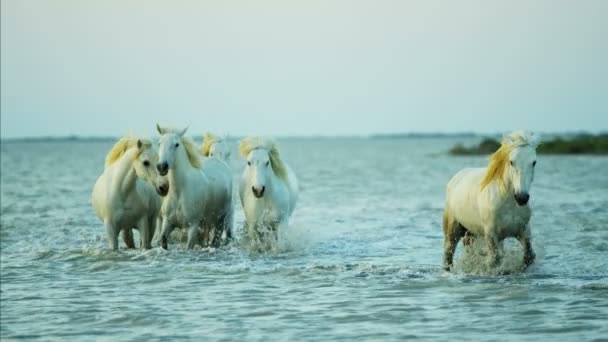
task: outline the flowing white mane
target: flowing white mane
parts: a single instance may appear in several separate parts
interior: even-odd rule
[[[105,159],[105,168],[107,168],[118,160],[128,150],[133,147],[137,147],[139,141],[142,147],[137,151],[139,152],[134,155],[133,159],[137,159],[143,150],[152,146],[152,140],[139,138],[129,134],[121,138],[112,148],[108,153]]]
[[[514,150],[522,147],[529,146],[535,149],[539,143],[539,137],[530,132],[522,131],[515,131],[509,134],[505,134],[501,143],[501,147],[493,154],[491,155],[489,164],[485,175],[481,183],[481,189],[483,189],[493,181],[498,181],[499,188],[504,191],[505,189],[505,175],[509,161],[510,153]]]
[[[285,165],[281,159],[279,151],[278,146],[275,141],[269,138],[253,137],[241,139],[239,146],[239,151],[242,157],[247,157],[250,152],[257,149],[263,149],[268,151],[269,156],[271,165],[274,172],[278,177],[286,181],[287,181],[287,170]]]
[[[209,132],[204,133],[204,140],[201,149],[201,153],[205,156],[209,156],[211,151],[210,152],[211,148],[214,144],[222,142],[224,139]]]
[[[510,146],[513,149],[520,147],[529,146],[535,149],[539,144],[540,140],[538,136],[530,132],[524,131],[514,131],[510,133],[503,136],[502,144]]]

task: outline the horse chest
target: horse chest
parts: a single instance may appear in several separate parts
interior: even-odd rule
[[[280,213],[277,209],[276,207],[269,206],[263,211],[261,221],[262,221],[266,223],[275,223],[280,221]]]
[[[124,200],[120,200],[116,198],[112,198],[110,206],[113,207],[109,212],[112,212],[113,220],[118,225],[131,225],[140,218],[145,208],[140,198],[132,195],[128,197]]]
[[[502,238],[518,236],[521,232],[525,230],[531,216],[531,212],[528,206],[521,207],[510,203],[501,207],[497,212],[495,218],[495,226],[497,235]]]

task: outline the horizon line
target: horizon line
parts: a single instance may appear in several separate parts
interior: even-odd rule
[[[425,138],[476,137],[492,137],[501,136],[504,132],[478,132],[472,131],[452,132],[430,131],[411,131],[409,132],[367,133],[368,134],[295,134],[291,135],[287,134],[277,135],[273,135],[274,138],[281,139],[312,139],[316,138],[327,139],[342,138],[340,139],[351,138],[383,139],[417,138]],[[120,139],[121,135],[117,136],[111,135],[89,135],[67,134],[65,135],[50,135],[28,136],[0,137],[0,142],[25,142],[48,141],[103,141]],[[543,132],[539,131],[534,131],[540,135],[559,136],[588,135],[599,135],[608,134],[608,130],[601,130],[594,132],[583,130],[556,131],[552,132],[547,131]],[[237,139],[248,136],[237,134],[235,135],[229,134],[225,137]],[[203,138],[202,134],[190,135],[194,138]]]

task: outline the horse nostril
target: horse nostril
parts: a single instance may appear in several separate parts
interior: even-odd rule
[[[528,203],[530,196],[528,193],[524,193],[520,194],[517,194],[514,196],[517,203],[522,206]]]
[[[164,162],[165,163],[161,163],[157,164],[157,169],[160,174],[161,172],[161,174],[166,172],[168,168],[168,163]]]
[[[255,188],[257,187],[252,186],[252,191],[256,197],[261,198],[263,195],[265,190],[265,186],[264,185],[261,189]]]

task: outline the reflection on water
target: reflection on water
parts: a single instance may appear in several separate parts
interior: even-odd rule
[[[457,141],[449,139],[370,140],[365,139],[282,140],[283,153],[298,173],[302,187],[300,201],[288,230],[280,233],[280,252],[264,254],[250,249],[242,237],[243,213],[238,205],[235,217],[239,240],[227,247],[187,250],[178,233],[170,249],[108,251],[104,230],[90,206],[90,193],[111,143],[2,143],[1,162],[0,270],[1,274],[0,337],[91,339],[95,338],[144,340],[159,338],[200,338],[246,340],[334,340],[355,338],[393,340],[417,337],[447,340],[455,336],[476,339],[544,339],[557,336],[567,340],[589,340],[608,336],[608,273],[605,261],[608,248],[608,179],[599,170],[608,169],[608,158],[540,156],[531,202],[533,213],[531,225],[537,261],[528,271],[521,271],[522,250],[516,240],[506,240],[500,267],[487,267],[484,244],[480,238],[469,251],[458,245],[454,272],[446,273],[441,268],[443,238],[441,224],[445,185],[453,173],[465,166],[485,164],[484,157],[451,157],[441,154]],[[234,159],[235,180],[243,163]]]

